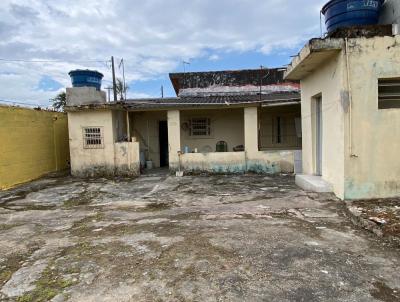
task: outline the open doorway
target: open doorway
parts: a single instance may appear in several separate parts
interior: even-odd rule
[[[160,162],[160,167],[168,167],[169,163],[169,150],[168,145],[169,147],[168,140],[168,126],[167,121],[159,121],[159,142]]]

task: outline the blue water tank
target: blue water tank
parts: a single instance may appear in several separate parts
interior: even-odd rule
[[[97,71],[89,70],[72,70],[74,71],[69,72],[70,78],[71,76],[72,86],[75,87],[94,87],[98,90],[102,89],[101,88],[102,78],[104,77],[103,74]]]
[[[331,32],[338,28],[361,25],[370,25],[378,23],[379,15],[384,0],[331,0],[321,9],[325,17],[325,21],[328,32]]]

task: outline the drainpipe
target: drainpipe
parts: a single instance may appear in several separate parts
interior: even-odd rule
[[[354,150],[353,145],[353,135],[352,114],[352,105],[353,101],[352,96],[352,91],[350,75],[350,68],[349,55],[348,38],[345,38],[345,45],[346,61],[347,81],[349,100],[349,116],[348,114],[349,120],[349,149],[350,157],[359,157],[355,154]]]

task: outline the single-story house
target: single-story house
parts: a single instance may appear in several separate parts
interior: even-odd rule
[[[317,190],[327,188],[343,199],[355,199],[380,198],[400,196],[400,36],[392,33],[392,26],[381,25],[377,26],[345,28],[337,31],[325,38],[312,39],[292,61],[285,74],[285,80],[300,81],[301,87],[301,95],[303,175],[298,175],[296,181],[301,187]]]
[[[296,158],[300,158],[302,148],[300,110],[300,91],[298,81],[283,81],[284,69],[249,70],[185,73],[170,74],[170,78],[177,95],[171,98],[135,99],[107,102],[104,92],[91,87],[67,88],[67,107],[69,127],[71,164],[72,174],[78,176],[99,175],[137,175],[143,167],[169,167],[171,171],[230,173],[241,173],[249,171],[261,173],[294,173]]]

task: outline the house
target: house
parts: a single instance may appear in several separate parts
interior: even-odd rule
[[[377,25],[375,26],[344,28],[337,31],[325,38],[312,39],[291,62],[285,74],[285,80],[300,81],[301,87],[301,103],[303,150],[303,175],[297,175],[296,182],[304,188],[318,190],[331,190],[341,199],[360,199],[394,197],[400,195],[400,35],[395,35],[396,29],[392,34],[392,25]]]
[[[187,73],[169,74],[177,96],[170,98],[136,99],[113,102],[106,102],[105,93],[91,87],[67,88],[67,105],[70,139],[70,146],[72,174],[77,176],[110,175],[137,175],[142,167],[168,167],[172,171],[181,170],[189,172],[240,173],[249,171],[261,173],[293,173],[295,164],[295,158],[301,151],[300,93],[298,81],[283,81],[283,69],[249,70]]]

